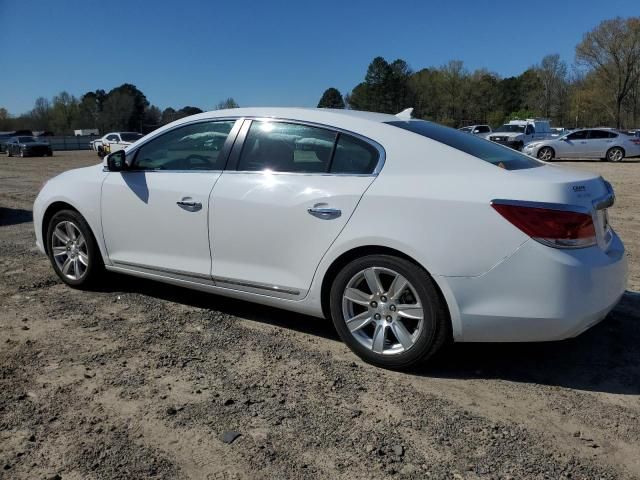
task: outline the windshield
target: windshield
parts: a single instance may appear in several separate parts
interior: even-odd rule
[[[524,133],[525,129],[525,126],[523,125],[506,124],[497,128],[494,132],[513,132]]]
[[[21,143],[32,143],[38,141],[33,137],[19,137],[18,140]]]
[[[120,136],[122,140],[122,141],[131,142],[137,141],[138,139],[142,138],[143,135],[142,135],[138,133],[121,133]]]
[[[542,166],[543,163],[511,149],[489,141],[474,135],[470,135],[454,129],[423,120],[413,120],[409,121],[398,121],[386,122],[389,124],[431,139],[444,144],[504,169],[509,170],[515,170],[531,168]]]

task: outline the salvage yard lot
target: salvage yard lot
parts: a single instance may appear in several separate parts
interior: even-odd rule
[[[610,214],[611,223],[626,243],[630,265],[629,292],[605,321],[576,339],[553,343],[517,345],[452,345],[421,371],[399,374],[364,365],[340,341],[329,322],[139,279],[112,275],[107,286],[88,293],[63,286],[44,257],[36,251],[31,216],[32,203],[42,181],[66,169],[97,163],[99,159],[92,152],[57,152],[53,158],[0,158],[0,478],[205,478],[209,479],[264,478],[640,478],[640,293],[640,243],[640,163],[561,162],[565,165],[597,171],[614,185],[618,199]],[[230,431],[241,435],[229,445],[221,438]]]

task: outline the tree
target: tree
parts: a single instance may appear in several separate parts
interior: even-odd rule
[[[181,118],[201,113],[203,113],[203,110],[197,107],[187,106],[185,106],[177,112],[178,116],[178,118]]]
[[[162,125],[167,124],[177,119],[177,114],[176,110],[171,107],[167,107],[162,113],[161,120]]]
[[[539,104],[543,115],[547,118],[556,117],[562,123],[563,118],[562,106],[566,97],[567,85],[566,79],[567,75],[567,68],[566,63],[561,60],[558,54],[546,55],[535,69],[540,80],[542,89]]]
[[[0,107],[0,131],[4,130],[8,130],[10,127],[10,117],[8,112],[6,108],[2,107]]]
[[[135,117],[135,110],[136,106],[134,97],[125,91],[110,91],[104,103],[102,117],[106,130],[137,130],[130,127],[131,119]]]
[[[343,98],[339,91],[335,88],[331,87],[326,89],[321,98],[316,108],[324,108],[345,109],[345,104]]]
[[[78,110],[78,102],[76,98],[65,91],[63,91],[58,95],[53,97],[51,112],[51,121],[50,125],[52,130],[58,134],[70,134],[77,120]]]
[[[622,104],[640,75],[640,17],[632,17],[625,19],[619,17],[603,21],[593,30],[585,34],[582,41],[576,46],[576,62],[592,69],[602,79],[612,87],[613,97],[615,104],[615,117],[616,127],[621,128],[621,114]]]
[[[52,111],[51,104],[48,99],[43,97],[39,97],[36,101],[34,107],[30,113],[35,129],[43,131],[51,129],[51,115]]]
[[[140,131],[144,120],[145,109],[150,105],[145,95],[134,85],[125,83],[111,90],[107,95],[105,103],[113,96],[116,96],[116,100],[110,104],[112,105],[118,103],[129,105],[131,103],[131,108],[127,110],[128,116],[122,125],[123,117],[112,111],[110,113],[110,120],[121,124],[120,129],[126,129],[132,131]],[[129,97],[132,101],[123,100],[124,97]]]
[[[397,113],[405,108],[410,107],[411,90],[409,86],[409,79],[412,71],[404,60],[398,59],[390,64],[382,57],[375,57],[368,67],[364,82],[355,87],[347,99],[350,107],[354,109],[387,113]]]
[[[158,128],[161,124],[162,116],[162,112],[156,105],[152,105],[145,110],[143,129],[143,133],[147,133]]]
[[[217,110],[239,108],[239,106],[237,102],[231,97],[228,98],[220,102],[216,105],[214,109]]]

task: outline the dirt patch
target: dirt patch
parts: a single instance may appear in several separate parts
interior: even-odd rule
[[[148,281],[113,275],[105,288],[90,292],[76,291],[60,284],[47,261],[36,249],[30,208],[39,186],[47,178],[67,169],[98,162],[90,152],[73,152],[46,159],[0,158],[0,478],[198,478],[213,479],[296,478],[638,478],[640,473],[640,293],[640,221],[640,163],[564,162],[573,166],[597,171],[614,184],[618,198],[610,220],[627,245],[630,262],[630,291],[605,321],[574,340],[554,343],[519,345],[453,345],[422,371],[409,374],[384,371],[362,363],[341,344],[329,322]]]

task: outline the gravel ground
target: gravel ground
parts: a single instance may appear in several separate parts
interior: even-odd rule
[[[329,322],[134,278],[111,275],[106,287],[87,293],[61,285],[45,258],[35,250],[31,210],[38,187],[47,178],[69,168],[96,163],[96,157],[88,152],[57,153],[51,160],[0,157],[0,478],[31,479],[201,478],[206,479],[305,478],[431,478],[435,479],[518,478],[640,478],[640,293],[640,163],[564,162],[601,173],[616,187],[618,200],[610,220],[626,242],[631,265],[629,292],[604,322],[577,338],[564,342],[518,345],[482,344],[452,345],[421,371],[410,373],[387,372],[361,363],[339,340]]]

